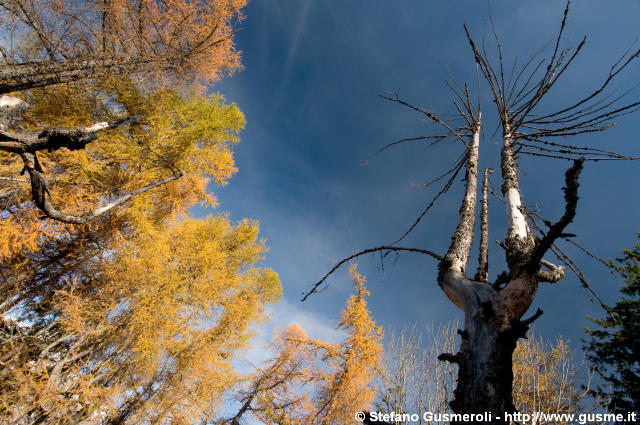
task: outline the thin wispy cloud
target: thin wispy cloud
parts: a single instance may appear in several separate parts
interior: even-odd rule
[[[268,113],[267,121],[270,121],[274,114],[282,103],[284,94],[289,84],[293,68],[295,64],[299,46],[301,40],[304,36],[307,23],[313,0],[302,0],[301,4],[296,15],[294,28],[288,46],[287,56],[282,69],[282,76],[277,87],[277,90]],[[283,16],[283,12],[279,7],[278,11],[279,15]]]

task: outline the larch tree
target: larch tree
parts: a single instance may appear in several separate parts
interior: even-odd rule
[[[246,0],[99,0],[77,1],[39,0],[1,0],[0,5],[0,94],[109,75],[131,75],[142,78],[167,79],[181,85],[186,80],[210,83],[240,68],[239,53],[235,50],[233,41],[234,25],[241,19]]]
[[[171,87],[197,91],[202,84],[210,84],[240,68],[240,56],[234,45],[235,24],[241,20],[246,0],[170,0],[166,1],[136,0],[59,1],[55,0],[2,0],[0,7],[0,95],[56,85],[63,83],[76,87],[73,83],[94,84],[115,76],[133,81],[142,89],[148,90],[153,87]],[[114,207],[125,203],[142,192],[153,189],[182,176],[179,171],[149,183],[79,216],[66,214],[56,208],[50,198],[49,182],[38,156],[42,151],[83,149],[104,131],[129,125],[140,118],[121,114],[110,118],[99,114],[88,124],[52,128],[42,121],[35,132],[12,127],[31,104],[18,97],[5,95],[0,98],[0,150],[20,156],[24,165],[20,168],[28,173],[34,205],[49,218],[68,223],[81,224],[94,219]],[[71,88],[66,94],[82,97],[85,89],[81,88],[75,94]],[[33,91],[22,96],[47,95],[44,91]],[[25,179],[11,176],[13,182]]]
[[[140,116],[133,124],[101,134],[81,150],[55,149],[39,151],[39,162],[48,175],[48,190],[58,209],[75,217],[137,191],[125,206],[119,203],[91,220],[76,224],[42,218],[39,209],[33,207],[32,184],[26,179],[12,177],[24,166],[20,156],[0,151],[3,170],[0,224],[2,228],[0,274],[2,324],[0,330],[0,422],[12,424],[45,423],[122,424],[150,420],[166,423],[193,423],[219,404],[223,393],[235,385],[239,377],[231,364],[265,316],[265,307],[280,298],[280,283],[275,272],[257,266],[266,251],[265,242],[259,239],[257,223],[246,219],[233,225],[225,214],[194,221],[188,209],[196,204],[215,205],[217,200],[206,190],[209,180],[223,185],[236,170],[231,149],[245,123],[242,112],[219,95],[186,97],[169,89],[143,93],[129,80],[105,79],[97,89],[83,93],[77,85],[60,85],[25,97],[32,106],[13,124],[27,132],[32,125],[79,127],[99,116]],[[151,191],[138,190],[179,173]]]
[[[239,55],[232,40],[246,0],[178,1],[131,1],[109,0],[72,2],[0,0],[0,94],[11,93],[0,98],[0,290],[2,383],[0,387],[0,418],[6,423],[128,423],[149,419],[165,423],[193,423],[218,404],[221,395],[239,379],[230,364],[243,348],[257,323],[264,319],[264,307],[279,298],[280,286],[276,273],[256,266],[267,249],[257,235],[257,223],[246,220],[234,225],[223,214],[200,221],[190,219],[189,208],[197,204],[216,205],[216,199],[206,191],[209,180],[223,185],[236,170],[231,149],[245,120],[240,110],[219,95],[197,96],[197,85],[214,82],[240,68]]]
[[[507,225],[505,239],[500,244],[506,255],[507,270],[499,273],[492,283],[488,278],[488,226],[486,201],[481,209],[479,269],[475,274],[468,274],[467,268],[474,236],[477,207],[480,138],[483,118],[481,99],[473,100],[467,84],[450,83],[459,120],[455,121],[405,101],[396,94],[381,97],[409,108],[442,127],[442,134],[404,138],[382,148],[378,152],[401,143],[422,140],[434,146],[451,139],[464,149],[453,167],[434,181],[445,179],[446,183],[405,234],[393,243],[360,251],[338,262],[304,297],[303,301],[320,287],[332,272],[356,257],[374,252],[414,252],[428,255],[438,260],[437,282],[450,301],[464,313],[464,329],[460,331],[461,343],[458,353],[443,353],[439,359],[459,365],[457,385],[450,407],[458,414],[491,414],[488,423],[502,423],[498,416],[515,410],[512,396],[513,382],[512,356],[518,339],[524,336],[529,326],[543,312],[539,310],[527,319],[523,317],[533,303],[540,282],[557,283],[565,277],[565,266],[575,272],[586,287],[588,283],[573,261],[562,251],[556,242],[573,237],[564,231],[577,212],[579,177],[585,164],[593,161],[638,159],[602,149],[567,143],[559,139],[607,130],[616,118],[636,110],[640,102],[623,103],[623,96],[613,96],[609,91],[615,78],[640,56],[640,50],[628,52],[613,65],[603,80],[592,92],[553,111],[547,111],[544,100],[557,86],[586,44],[584,39],[574,48],[562,46],[569,4],[567,3],[558,34],[546,60],[535,54],[521,66],[505,72],[502,48],[494,28],[498,61],[492,61],[484,44],[478,46],[465,25],[466,35],[479,73],[489,89],[491,105],[495,106],[502,137],[499,160],[502,183],[500,198],[506,206]],[[548,220],[522,203],[523,192],[519,180],[519,158],[526,155],[571,161],[565,175],[564,211],[557,221]],[[465,173],[465,188],[450,246],[444,256],[423,248],[404,247],[397,244],[415,228],[441,195],[452,187],[461,171]],[[565,265],[549,261],[546,256],[552,256]],[[488,185],[489,171],[485,171],[484,183]]]
[[[218,425],[238,425],[249,416],[266,425],[340,425],[352,422],[355,412],[369,410],[376,394],[375,377],[382,369],[382,330],[372,319],[366,305],[366,298],[369,294],[365,286],[365,278],[358,273],[354,264],[350,270],[357,293],[349,299],[338,324],[348,335],[341,343],[329,343],[309,338],[304,330],[295,323],[276,335],[274,349],[276,356],[269,360],[248,379],[248,384],[235,396],[241,407],[228,418],[214,419],[207,423]]]
[[[534,415],[538,412],[543,412],[549,414],[571,414],[593,410],[595,405],[590,406],[586,404],[591,384],[591,372],[584,357],[579,358],[577,354],[570,350],[567,341],[557,337],[555,343],[547,342],[530,330],[526,339],[519,340],[513,355],[514,374],[513,393],[514,403],[518,411]],[[537,423],[541,425],[566,423],[566,421],[552,422],[548,419],[539,419]]]
[[[358,294],[351,296],[339,322],[339,326],[347,330],[348,334],[346,341],[338,346],[337,353],[329,348],[325,355],[331,367],[321,378],[321,386],[315,400],[316,411],[313,422],[322,425],[336,425],[351,422],[355,412],[360,411],[369,406],[373,400],[376,392],[371,385],[379,369],[382,352],[381,340],[383,331],[378,327],[370,316],[366,306],[366,299],[370,294],[365,285],[364,277],[359,274],[354,263],[350,270]]]
[[[134,211],[145,207],[136,197],[150,191],[154,193],[155,205],[161,211],[184,211],[196,197],[214,204],[214,198],[206,194],[207,174],[221,185],[236,171],[230,146],[238,140],[237,134],[244,124],[244,117],[235,105],[226,105],[222,96],[184,98],[174,91],[164,89],[151,93],[145,93],[129,80],[105,79],[96,89],[86,85],[64,85],[25,94],[25,98],[33,106],[11,120],[12,130],[0,131],[12,135],[16,140],[0,141],[0,204],[7,213],[0,223],[5,238],[0,246],[0,255],[6,254],[10,243],[16,252],[22,244],[33,243],[21,229],[37,229],[42,232],[69,224],[87,224],[126,204]],[[108,131],[110,122],[135,124]],[[42,226],[41,215],[55,220]],[[163,196],[168,203],[163,207],[157,196]],[[98,116],[108,120],[97,124]],[[175,192],[174,187],[184,188],[183,192]],[[122,115],[136,118],[122,120]]]

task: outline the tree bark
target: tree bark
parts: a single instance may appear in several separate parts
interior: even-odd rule
[[[168,61],[152,60],[141,58],[115,59],[93,59],[78,61],[51,61],[4,65],[0,65],[0,94],[48,86],[53,84],[75,82],[99,75],[129,73],[154,64],[160,68],[170,67]]]
[[[461,346],[455,360],[459,366],[457,386],[454,392],[454,399],[450,404],[453,411],[462,414],[491,414],[487,423],[504,424],[503,417],[504,412],[511,412],[515,410],[512,399],[512,354],[515,348],[517,339],[511,327],[504,327],[501,319],[494,311],[497,295],[496,291],[485,284],[477,292],[465,315],[465,328],[462,334]],[[452,424],[468,423],[468,421],[452,421]]]

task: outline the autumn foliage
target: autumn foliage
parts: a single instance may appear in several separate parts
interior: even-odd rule
[[[242,10],[247,0],[104,0],[74,1],[44,0],[2,0],[0,4],[0,19],[4,24],[2,30],[7,34],[0,46],[4,64],[0,64],[0,93],[15,91],[107,75],[133,75],[155,84],[169,79],[173,85],[196,81],[210,83],[240,68],[239,54],[234,47],[233,36],[235,32],[234,24],[242,19]]]
[[[126,214],[135,218],[137,225],[151,229],[153,223],[185,213],[188,207],[197,202],[215,203],[215,199],[205,191],[210,178],[221,185],[236,171],[230,147],[238,141],[237,134],[244,125],[244,116],[234,104],[227,105],[220,95],[187,98],[167,89],[145,95],[127,80],[107,79],[99,89],[85,94],[86,86],[60,86],[27,94],[26,98],[33,106],[14,126],[37,131],[45,125],[70,128],[123,115],[142,115],[142,121],[126,129],[120,129],[100,134],[100,138],[83,149],[46,151],[37,154],[48,179],[48,194],[59,210],[80,214],[100,206],[123,193],[127,193],[180,171],[183,175],[179,181],[154,189],[154,196],[134,198],[129,202]],[[23,164],[18,155],[0,151],[0,208],[11,212],[0,221],[0,230],[4,236],[0,245],[0,256],[7,255],[10,244],[14,252],[22,248],[35,249],[38,237],[55,234],[61,226],[67,229],[72,227],[40,220],[41,214],[30,205],[29,179],[19,177]]]
[[[277,332],[272,349],[277,354],[247,378],[247,382],[236,398],[241,405],[234,415],[210,421],[218,425],[237,425],[250,416],[266,425],[340,425],[352,422],[355,412],[369,410],[376,393],[374,378],[380,372],[382,356],[382,331],[372,319],[366,305],[367,290],[364,277],[358,274],[354,265],[351,272],[357,293],[349,298],[338,325],[348,334],[345,340],[339,343],[329,343],[310,338],[300,326],[293,324],[283,331]]]
[[[587,395],[588,390],[581,389],[581,385],[589,386],[589,371],[584,361],[580,360],[569,348],[566,341],[558,337],[555,344],[544,341],[530,332],[527,339],[519,341],[513,355],[513,370],[514,374],[513,389],[513,397],[516,408],[521,412],[565,413],[570,414],[580,411],[584,412],[587,406],[581,404]],[[540,425],[551,422],[539,421]]]
[[[139,123],[100,135],[99,139],[79,150],[63,149],[40,153],[42,167],[48,172],[50,197],[59,209],[81,214],[118,196],[181,170],[182,177],[132,198],[128,203],[83,225],[70,225],[47,219],[32,205],[28,183],[18,180],[20,163],[16,155],[0,152],[1,170],[6,179],[0,180],[0,254],[2,331],[0,345],[0,423],[122,423],[151,419],[163,423],[192,423],[220,404],[222,394],[240,380],[231,364],[265,316],[265,307],[280,298],[280,283],[274,271],[257,267],[267,250],[254,221],[246,220],[233,224],[224,213],[193,220],[189,209],[195,205],[214,206],[217,202],[207,189],[208,182],[224,184],[236,170],[231,149],[245,121],[242,112],[219,95],[187,97],[169,89],[143,93],[130,80],[105,79],[96,87],[64,85],[25,96],[33,106],[15,125],[27,129],[43,124],[69,127],[89,123],[98,116],[141,115]]]
[[[321,385],[316,400],[318,424],[342,424],[351,421],[355,412],[366,409],[374,399],[375,391],[372,386],[375,376],[380,370],[382,351],[381,341],[382,337],[382,330],[375,323],[370,316],[366,306],[366,297],[370,294],[365,285],[365,278],[358,273],[355,264],[350,270],[357,293],[350,298],[340,320],[339,325],[348,331],[348,336],[345,342],[336,347],[326,348],[325,355],[330,367],[328,372],[321,376]]]
[[[354,411],[368,407],[375,393],[371,383],[379,368],[382,334],[366,310],[364,278],[352,270],[357,293],[350,299],[340,321],[348,339],[336,344],[312,340],[295,324],[275,337],[273,358],[251,375],[240,374],[233,365],[266,315],[265,308],[280,298],[280,281],[273,270],[257,267],[267,250],[254,220],[232,223],[224,213],[197,220],[190,215],[194,206],[214,207],[217,203],[207,184],[224,185],[236,170],[232,149],[245,122],[242,112],[219,95],[199,96],[198,84],[209,84],[240,68],[239,54],[233,45],[234,25],[241,20],[246,0],[99,0],[63,2],[55,0],[0,0],[0,93],[20,92],[2,101],[22,105],[18,113],[0,115],[0,363],[0,422],[13,424],[240,423],[247,412],[265,424],[336,425],[352,421]],[[221,408],[230,396],[241,404],[237,415],[225,417]]]

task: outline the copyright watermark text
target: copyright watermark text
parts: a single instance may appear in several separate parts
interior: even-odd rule
[[[393,412],[385,413],[376,411],[369,413],[369,419],[371,423],[379,422],[384,423],[418,423],[421,419],[426,422],[457,422],[482,423],[491,422],[495,419],[502,420],[506,423],[514,422],[528,424],[544,422],[565,422],[584,425],[594,422],[634,422],[640,419],[640,415],[635,412],[623,413],[586,413],[578,414],[538,412],[528,413],[516,412],[494,415],[490,412],[468,414],[423,412],[422,414],[414,413],[403,413]],[[355,412],[355,420],[363,423],[367,417],[366,412]]]

